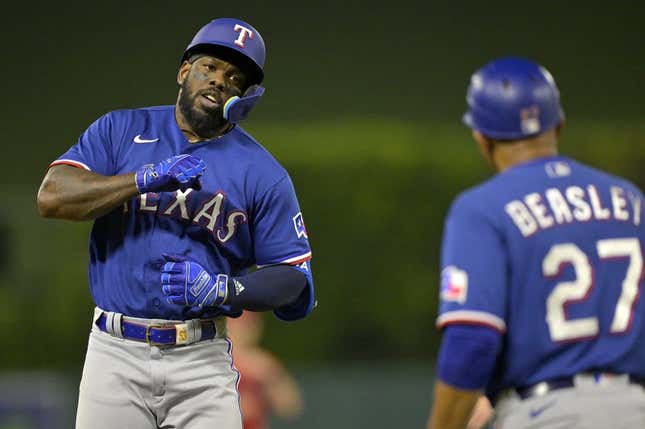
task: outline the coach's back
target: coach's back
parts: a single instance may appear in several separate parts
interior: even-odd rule
[[[638,301],[643,277],[643,247],[645,232],[642,222],[643,196],[639,189],[627,181],[564,157],[546,157],[520,164],[501,173],[481,185],[462,194],[453,204],[446,228],[450,230],[452,220],[461,217],[460,225],[471,225],[470,231],[463,231],[463,253],[476,252],[480,249],[488,249],[485,255],[475,254],[461,256],[469,261],[467,302],[444,303],[441,317],[447,320],[456,317],[495,326],[507,334],[492,388],[497,390],[512,386],[526,386],[591,370],[645,376],[645,303]],[[459,267],[444,259],[445,275],[459,279]],[[444,257],[455,254],[455,249],[444,249]],[[467,243],[472,240],[480,242],[473,246]],[[472,218],[473,222],[463,221],[463,217]]]

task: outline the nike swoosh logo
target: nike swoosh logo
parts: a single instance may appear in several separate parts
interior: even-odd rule
[[[547,409],[555,405],[556,401],[554,400],[540,407],[533,409],[530,410],[529,414],[531,418],[535,418],[539,416],[541,414]]]
[[[133,138],[134,143],[142,144],[147,143],[151,143],[155,142],[159,140],[159,138],[153,139],[143,139],[142,140],[141,135],[138,135]]]

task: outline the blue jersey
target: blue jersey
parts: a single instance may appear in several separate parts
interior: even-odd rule
[[[111,112],[96,120],[82,135],[77,143],[51,165],[70,164],[107,176],[132,173],[145,164],[153,164],[178,154],[191,154],[204,160],[207,167],[201,179],[203,189],[142,194],[94,221],[90,241],[89,284],[95,303],[102,309],[136,317],[180,320],[185,318],[181,307],[167,303],[161,289],[160,270],[164,262],[162,253],[184,254],[197,261],[214,274],[243,275],[249,267],[286,263],[306,267],[311,256],[306,229],[291,180],[284,168],[260,145],[239,126],[219,137],[200,143],[189,143],[176,123],[173,105]],[[213,315],[205,312],[202,317]]]
[[[564,157],[548,157],[518,165],[465,192],[454,201],[446,221],[442,252],[442,275],[438,327],[454,324],[472,324],[490,326],[505,335],[496,371],[488,390],[494,392],[507,387],[525,386],[590,370],[624,373],[645,377],[645,302],[639,298],[643,282],[643,254],[645,231],[642,220],[643,196],[639,189],[625,180],[594,169]]]

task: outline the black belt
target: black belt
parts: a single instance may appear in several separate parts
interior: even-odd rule
[[[178,345],[185,344],[189,334],[181,329],[182,325],[181,322],[174,324],[144,324],[135,322],[127,321],[121,318],[120,323],[120,327],[123,338],[147,343],[151,345]],[[201,330],[201,337],[192,342],[207,340],[215,338],[217,334],[215,324],[213,320],[200,320]],[[110,333],[107,328],[107,315],[104,311],[96,322],[97,327],[103,332]],[[110,334],[116,336],[118,335]]]
[[[537,396],[541,396],[555,390],[574,387],[575,384],[574,379],[576,377],[566,377],[546,381],[525,387],[515,388],[515,390],[522,400]],[[601,377],[616,377],[623,376],[620,374],[604,373],[583,373],[583,375],[594,377],[599,381]],[[630,384],[635,384],[645,388],[645,378],[629,375],[628,378]]]

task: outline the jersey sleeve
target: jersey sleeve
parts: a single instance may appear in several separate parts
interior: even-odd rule
[[[446,220],[442,244],[441,261],[442,270],[441,277],[439,314],[436,325],[440,328],[453,324],[464,324],[488,326],[502,333],[506,331],[506,315],[507,287],[505,250],[502,237],[489,216],[481,212],[483,205],[458,199],[453,205]]]
[[[98,119],[88,127],[86,131],[80,136],[77,143],[69,149],[56,160],[50,164],[50,167],[55,165],[66,164],[81,168],[104,175],[112,175],[114,163],[111,156],[112,134],[112,122],[109,113]]]
[[[316,305],[310,261],[312,254],[308,240],[308,236],[303,217],[298,203],[293,185],[287,174],[265,193],[258,202],[253,222],[254,249],[256,264],[260,266],[279,264],[289,264],[304,274],[307,280],[307,286],[298,299],[292,304],[274,310],[274,314],[282,320],[291,321],[303,318],[309,314]]]
[[[262,195],[257,204],[253,221],[254,251],[256,263],[260,266],[283,263],[297,265],[311,259],[311,250],[309,245],[307,232],[292,183],[289,177],[286,175]]]

